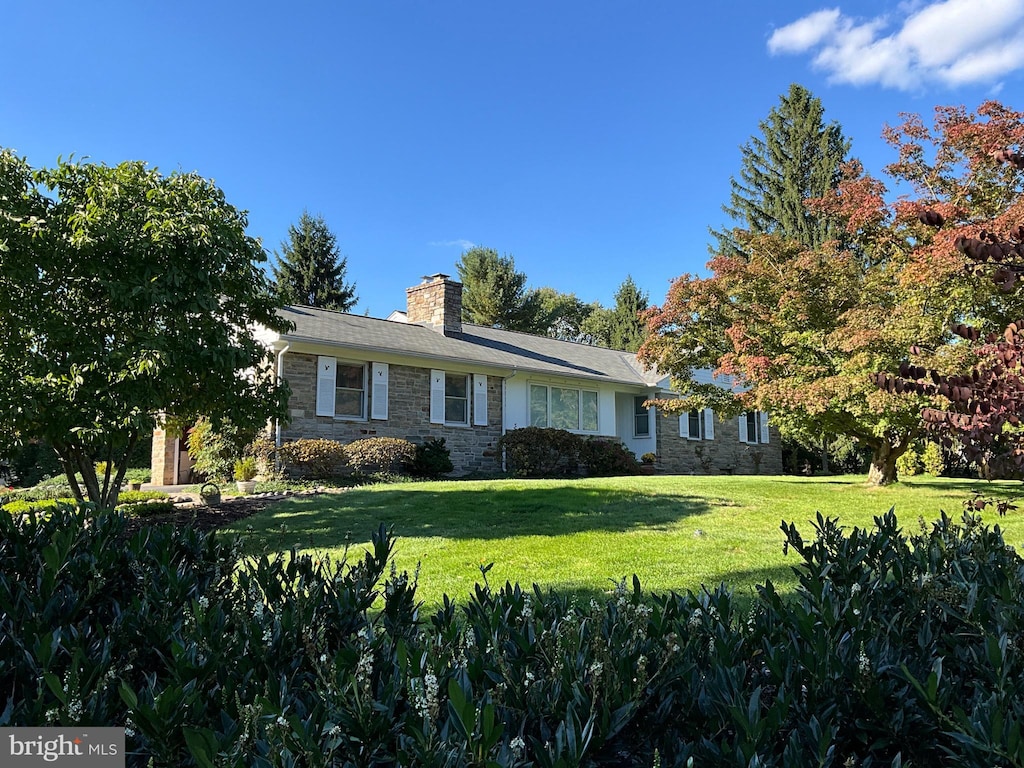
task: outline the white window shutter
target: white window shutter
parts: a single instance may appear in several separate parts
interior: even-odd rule
[[[445,408],[445,372],[442,370],[430,370],[430,423],[444,424]]]
[[[473,422],[475,425],[486,426],[488,422],[487,393],[487,375],[473,374]]]
[[[373,363],[371,367],[372,373],[371,398],[371,419],[386,420],[388,416],[389,365],[385,363]]]
[[[748,443],[748,435],[746,414],[744,413],[738,417],[739,431],[739,442]]]
[[[316,415],[333,417],[335,413],[336,358],[328,356],[317,356]]]
[[[760,419],[760,442],[764,444],[769,444],[769,433],[768,414],[764,412],[759,413]]]
[[[688,437],[688,414],[684,414],[679,417],[679,436],[684,438]]]
[[[714,440],[714,411],[709,408],[704,410],[705,440]]]

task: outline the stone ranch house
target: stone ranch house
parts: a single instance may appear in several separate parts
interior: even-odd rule
[[[665,473],[782,473],[779,437],[763,413],[753,412],[723,422],[710,410],[672,417],[642,406],[647,399],[673,397],[667,378],[641,366],[634,354],[462,322],[462,284],[436,273],[407,291],[407,310],[379,319],[301,306],[284,308],[281,314],[295,324],[290,333],[263,332],[263,341],[276,352],[276,375],[286,378],[291,388],[288,423],[275,425],[277,443],[308,437],[326,438],[344,443],[371,436],[399,437],[419,444],[430,438],[444,438],[457,474],[499,471],[503,464],[496,444],[504,432],[527,426],[560,428],[583,435],[617,438],[638,457],[654,452],[658,471]],[[189,461],[181,442],[156,431],[153,452],[153,482],[169,484],[187,479]],[[697,374],[710,382],[709,373]]]

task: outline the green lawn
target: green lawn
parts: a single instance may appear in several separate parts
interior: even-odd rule
[[[1021,489],[1020,483],[983,483],[944,479],[913,479],[888,488],[867,488],[862,477],[640,477],[569,480],[503,480],[414,483],[353,488],[343,493],[291,499],[228,529],[246,535],[247,552],[298,549],[339,556],[347,541],[362,546],[381,522],[394,527],[398,568],[413,571],[420,562],[420,598],[435,605],[444,593],[462,599],[480,579],[480,564],[495,563],[487,578],[493,586],[509,581],[573,591],[585,598],[612,589],[613,581],[637,573],[645,590],[694,590],[724,582],[743,595],[768,577],[787,590],[796,583],[790,569],[796,558],[782,554],[781,520],[796,521],[805,539],[812,538],[815,512],[838,517],[845,526],[872,526],[874,517],[894,506],[905,530],[916,531],[919,517],[934,521],[942,508],[959,518],[965,500],[976,487],[988,495],[1011,495]],[[1024,512],[1014,510],[1003,519],[986,510],[985,521],[1002,525],[1009,543],[1020,548],[1024,541]]]

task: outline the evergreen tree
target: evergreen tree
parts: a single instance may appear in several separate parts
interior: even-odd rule
[[[463,305],[462,320],[475,324],[531,333],[542,333],[544,321],[539,291],[526,290],[526,274],[515,270],[514,258],[510,255],[501,256],[491,248],[474,247],[463,253],[456,267],[463,286]]]
[[[635,352],[639,349],[646,335],[646,326],[638,315],[649,307],[649,296],[637,287],[630,275],[620,286],[615,295],[615,305],[610,314],[608,332],[608,346],[613,349]]]
[[[314,217],[304,211],[298,223],[289,227],[289,240],[281,244],[281,253],[275,254],[278,262],[272,267],[276,293],[284,304],[297,304],[347,312],[357,303],[354,283],[345,284],[347,258],[340,256],[335,236],[327,226],[322,216]]]
[[[800,85],[794,83],[760,125],[761,135],[755,135],[741,148],[742,166],[739,179],[732,178],[730,202],[722,207],[736,227],[752,234],[779,234],[812,248],[840,235],[834,220],[808,210],[804,204],[807,199],[821,197],[838,186],[849,146],[838,123],[824,124],[822,102]],[[731,227],[711,232],[717,242],[711,247],[712,253],[734,255],[742,251]]]

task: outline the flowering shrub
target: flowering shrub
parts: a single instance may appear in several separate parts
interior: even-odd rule
[[[0,515],[0,687],[7,701],[4,725],[126,725],[129,765],[295,765],[566,766],[626,764],[697,765],[1020,765],[1024,759],[1019,727],[1024,717],[1024,665],[1018,645],[1024,626],[1024,561],[976,517],[948,518],[907,537],[892,513],[876,520],[878,530],[843,532],[835,521],[818,517],[813,541],[805,542],[793,525],[783,524],[786,544],[799,558],[799,588],[784,600],[768,582],[743,614],[725,588],[694,594],[645,595],[636,579],[619,582],[609,598],[587,600],[507,584],[494,591],[484,582],[461,608],[449,601],[425,618],[415,598],[416,578],[389,566],[393,541],[382,527],[357,561],[335,563],[296,553],[240,560],[236,543],[183,528],[153,528],[128,536],[119,513],[86,514],[58,503],[49,517]]]
[[[354,471],[367,474],[388,473],[403,473],[408,471],[416,459],[416,446],[409,441],[397,438],[383,437],[369,437],[346,444],[345,449],[352,467]]]
[[[277,455],[285,469],[299,475],[305,479],[329,479],[343,473],[350,465],[344,445],[335,441],[324,439],[300,439],[295,441],[282,444],[277,451]]]

